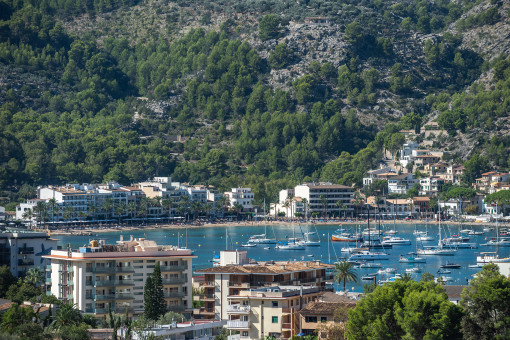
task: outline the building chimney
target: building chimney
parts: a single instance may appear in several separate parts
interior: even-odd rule
[[[133,241],[133,235],[130,235],[130,241]]]
[[[283,270],[285,270],[285,266],[283,263],[281,266],[282,271]]]
[[[120,241],[123,242],[124,241],[123,236],[124,235],[120,235]]]

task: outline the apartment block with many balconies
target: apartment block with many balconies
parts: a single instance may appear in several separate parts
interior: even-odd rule
[[[51,271],[51,293],[61,300],[75,304],[81,312],[99,315],[107,314],[111,310],[117,313],[142,314],[144,309],[144,287],[146,279],[153,273],[156,263],[159,262],[163,281],[165,304],[169,310],[185,313],[191,313],[192,304],[191,273],[193,255],[190,250],[169,246],[157,245],[155,241],[148,240],[141,238],[124,241],[122,237],[116,244],[105,244],[103,240],[91,241],[89,246],[80,247],[77,251],[72,249],[53,251],[46,257],[52,261],[47,270]]]
[[[297,316],[297,311],[309,302],[314,300],[318,294],[326,289],[326,280],[332,279],[326,271],[335,267],[318,261],[312,262],[280,261],[256,262],[249,260],[246,256],[246,251],[222,251],[220,257],[220,266],[204,269],[197,272],[204,275],[204,280],[201,285],[205,292],[199,299],[203,301],[205,306],[197,312],[199,317],[227,320],[227,329],[239,331],[242,339],[251,339],[271,336],[288,338],[298,333]]]

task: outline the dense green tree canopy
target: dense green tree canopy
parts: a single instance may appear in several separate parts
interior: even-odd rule
[[[443,288],[432,281],[415,282],[415,281],[396,280],[395,282],[377,288],[361,300],[348,314],[349,319],[347,323],[347,339],[435,339],[439,338],[446,339],[462,339],[459,325],[462,315],[462,309],[450,302]]]

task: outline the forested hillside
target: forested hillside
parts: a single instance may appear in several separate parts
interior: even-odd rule
[[[399,130],[417,128],[433,118],[451,135],[440,142],[451,147],[452,157],[465,158],[473,150],[463,153],[454,148],[456,138],[478,128],[474,147],[488,155],[494,166],[508,168],[508,124],[510,77],[510,61],[507,55],[494,55],[465,45],[463,33],[485,27],[495,27],[508,20],[509,1],[360,1],[309,1],[292,3],[277,1],[222,1],[205,4],[194,0],[170,2],[144,1],[26,1],[0,0],[0,187],[14,190],[18,185],[116,180],[125,184],[157,175],[170,175],[176,180],[216,185],[221,189],[239,185],[252,186],[260,199],[273,197],[278,190],[305,180],[328,180],[344,184],[360,184],[364,172],[379,163],[383,149],[396,150],[403,141]],[[303,25],[306,18],[319,15],[329,17],[327,25]]]

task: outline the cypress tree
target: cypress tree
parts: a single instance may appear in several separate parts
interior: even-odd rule
[[[151,320],[157,320],[157,318],[154,307],[154,287],[152,277],[148,276],[146,280],[144,288],[144,313],[147,318]]]
[[[165,307],[163,288],[161,271],[159,262],[156,263],[152,277],[153,287],[154,287],[153,296],[153,301],[154,311],[156,315],[156,319],[158,319],[166,313],[166,305]]]

